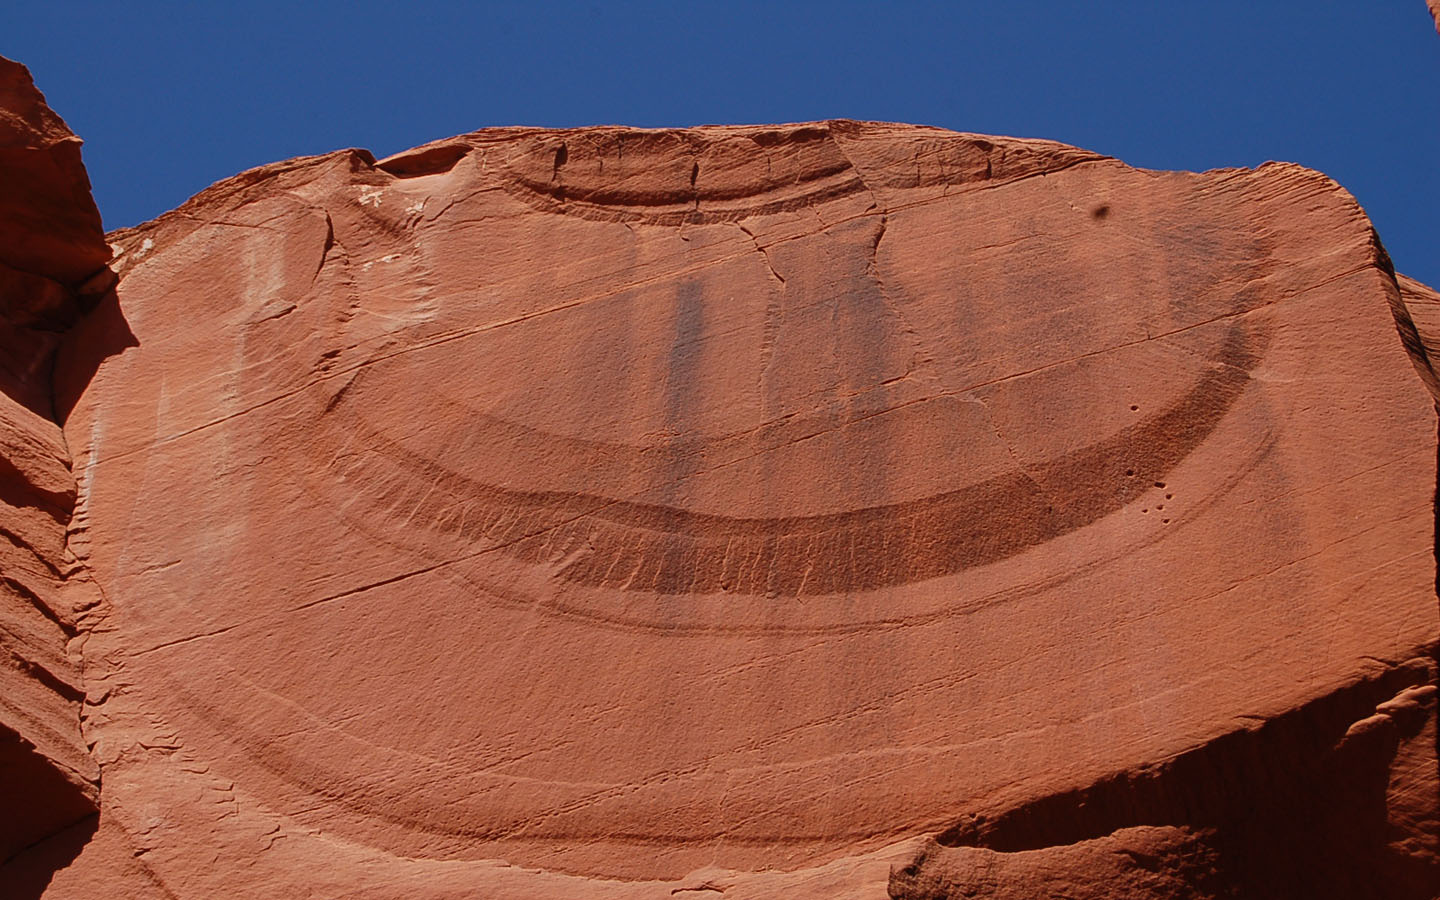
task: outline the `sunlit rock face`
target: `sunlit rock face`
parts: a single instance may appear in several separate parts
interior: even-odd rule
[[[1325,176],[1287,163],[1199,174],[1147,172],[1062,144],[844,121],[770,128],[484,130],[379,161],[353,150],[268,166],[220,183],[153,223],[112,234],[119,288],[69,332],[54,365],[53,411],[73,460],[76,509],[68,545],[104,595],[84,619],[85,731],[103,775],[101,828],[49,883],[47,896],[89,897],[110,876],[141,897],[657,897],[694,891],[749,897],[1429,897],[1437,877],[1435,431],[1426,287],[1398,280],[1361,209]]]

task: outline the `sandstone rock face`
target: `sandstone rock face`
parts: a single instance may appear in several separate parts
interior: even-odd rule
[[[834,122],[766,128],[489,130],[380,160],[354,150],[267,166],[218,184],[153,223],[112,234],[120,285],[67,333],[48,388],[75,474],[67,547],[103,592],[81,618],[88,741],[104,776],[101,817],[21,856],[9,869],[44,897],[767,897],[1433,897],[1437,883],[1436,657],[1434,292],[1395,275],[1363,211],[1329,178],[1287,163],[1199,174],[1146,172],[1060,144],[871,123]]]
[[[79,155],[79,142],[47,106],[23,66],[0,57],[0,303],[0,547],[0,806],[0,861],[96,812],[99,772],[80,734],[81,674],[69,646],[89,592],[70,583],[74,563],[66,549],[66,530],[76,498],[64,437],[51,412],[50,372],[60,332],[79,312],[74,286],[99,272],[114,280],[104,265],[110,254]]]
[[[111,254],[102,234],[100,217],[90,193],[90,185],[80,157],[80,141],[47,105],[24,66],[0,57],[0,168],[7,172],[6,190],[0,197],[0,220],[4,227],[0,262],[9,268],[75,285],[91,276],[109,260]]]
[[[512,892],[717,890],[874,894],[1036,896],[1057,888],[1283,896],[1290,886],[1417,898],[1434,883],[1435,411],[1391,318],[1400,290],[1361,210],[1327,178],[1287,164],[1199,175],[1145,173],[1070,147],[895,126],[831,123],[768,129],[489,131],[378,162],[354,151],[273,166],[218,185],[159,222],[118,235],[119,304],[75,328],[59,362],[57,395],[81,490],[73,544],[109,597],[86,644],[87,673],[105,699],[91,721],[109,814],[178,896],[346,893],[377,881],[423,896],[488,885]]]

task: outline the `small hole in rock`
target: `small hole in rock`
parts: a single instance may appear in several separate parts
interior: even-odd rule
[[[1110,213],[1110,208],[1108,204],[1101,204],[1092,210],[1092,217],[1098,220],[1104,220]]]
[[[1130,407],[1131,412],[1132,411],[1138,411],[1139,407],[1138,405],[1133,405],[1133,403]]]
[[[1127,469],[1125,473],[1127,477],[1134,477],[1135,473],[1134,469]]]

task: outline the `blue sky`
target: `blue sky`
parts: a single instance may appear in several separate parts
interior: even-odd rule
[[[86,141],[86,160],[107,227],[128,226],[160,214],[221,177],[277,159],[359,145],[382,155],[434,139],[497,124],[565,126],[606,123],[652,126],[793,121],[840,117],[916,122],[967,131],[1050,138],[1097,150],[1142,167],[1191,170],[1289,159],[1327,172],[1352,191],[1371,215],[1400,270],[1440,285],[1436,239],[1440,214],[1440,44],[1422,0],[1207,0],[1203,3],[1009,0],[1005,2],[530,2],[105,3],[15,0],[0,12],[0,53],[28,64],[53,105]]]

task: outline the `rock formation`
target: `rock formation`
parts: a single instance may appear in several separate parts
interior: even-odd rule
[[[82,308],[79,287],[106,289],[115,277],[104,265],[110,256],[79,152],[79,142],[45,104],[24,66],[0,58],[0,310],[0,556],[0,797],[0,859],[93,815],[97,807],[99,771],[80,734],[81,674],[70,644],[90,592],[75,587],[73,561],[66,549],[66,530],[75,500],[75,486],[64,438],[52,412],[50,374],[57,342]]]
[[[18,708],[25,752],[60,774],[77,807],[63,823],[31,818],[49,799],[19,800],[29,843],[94,810],[101,814],[15,855],[5,870],[34,897],[97,897],[957,897],[1432,897],[1440,880],[1436,742],[1435,385],[1440,296],[1395,272],[1360,206],[1326,176],[1291,164],[1192,173],[1148,172],[1063,144],[837,120],[766,128],[483,130],[378,161],[356,149],[262,167],[217,184],[156,221],[109,235],[118,287],[82,303],[68,287],[105,260],[91,230],[64,230],[76,271],[44,270],[59,309],[90,309],[16,378],[5,446],[16,494],[0,523],[47,577],[10,604],[48,628],[9,679],[37,696]],[[61,224],[84,219],[55,193],[26,202]],[[69,722],[58,750],[29,735]],[[75,739],[80,662],[85,744]]]

